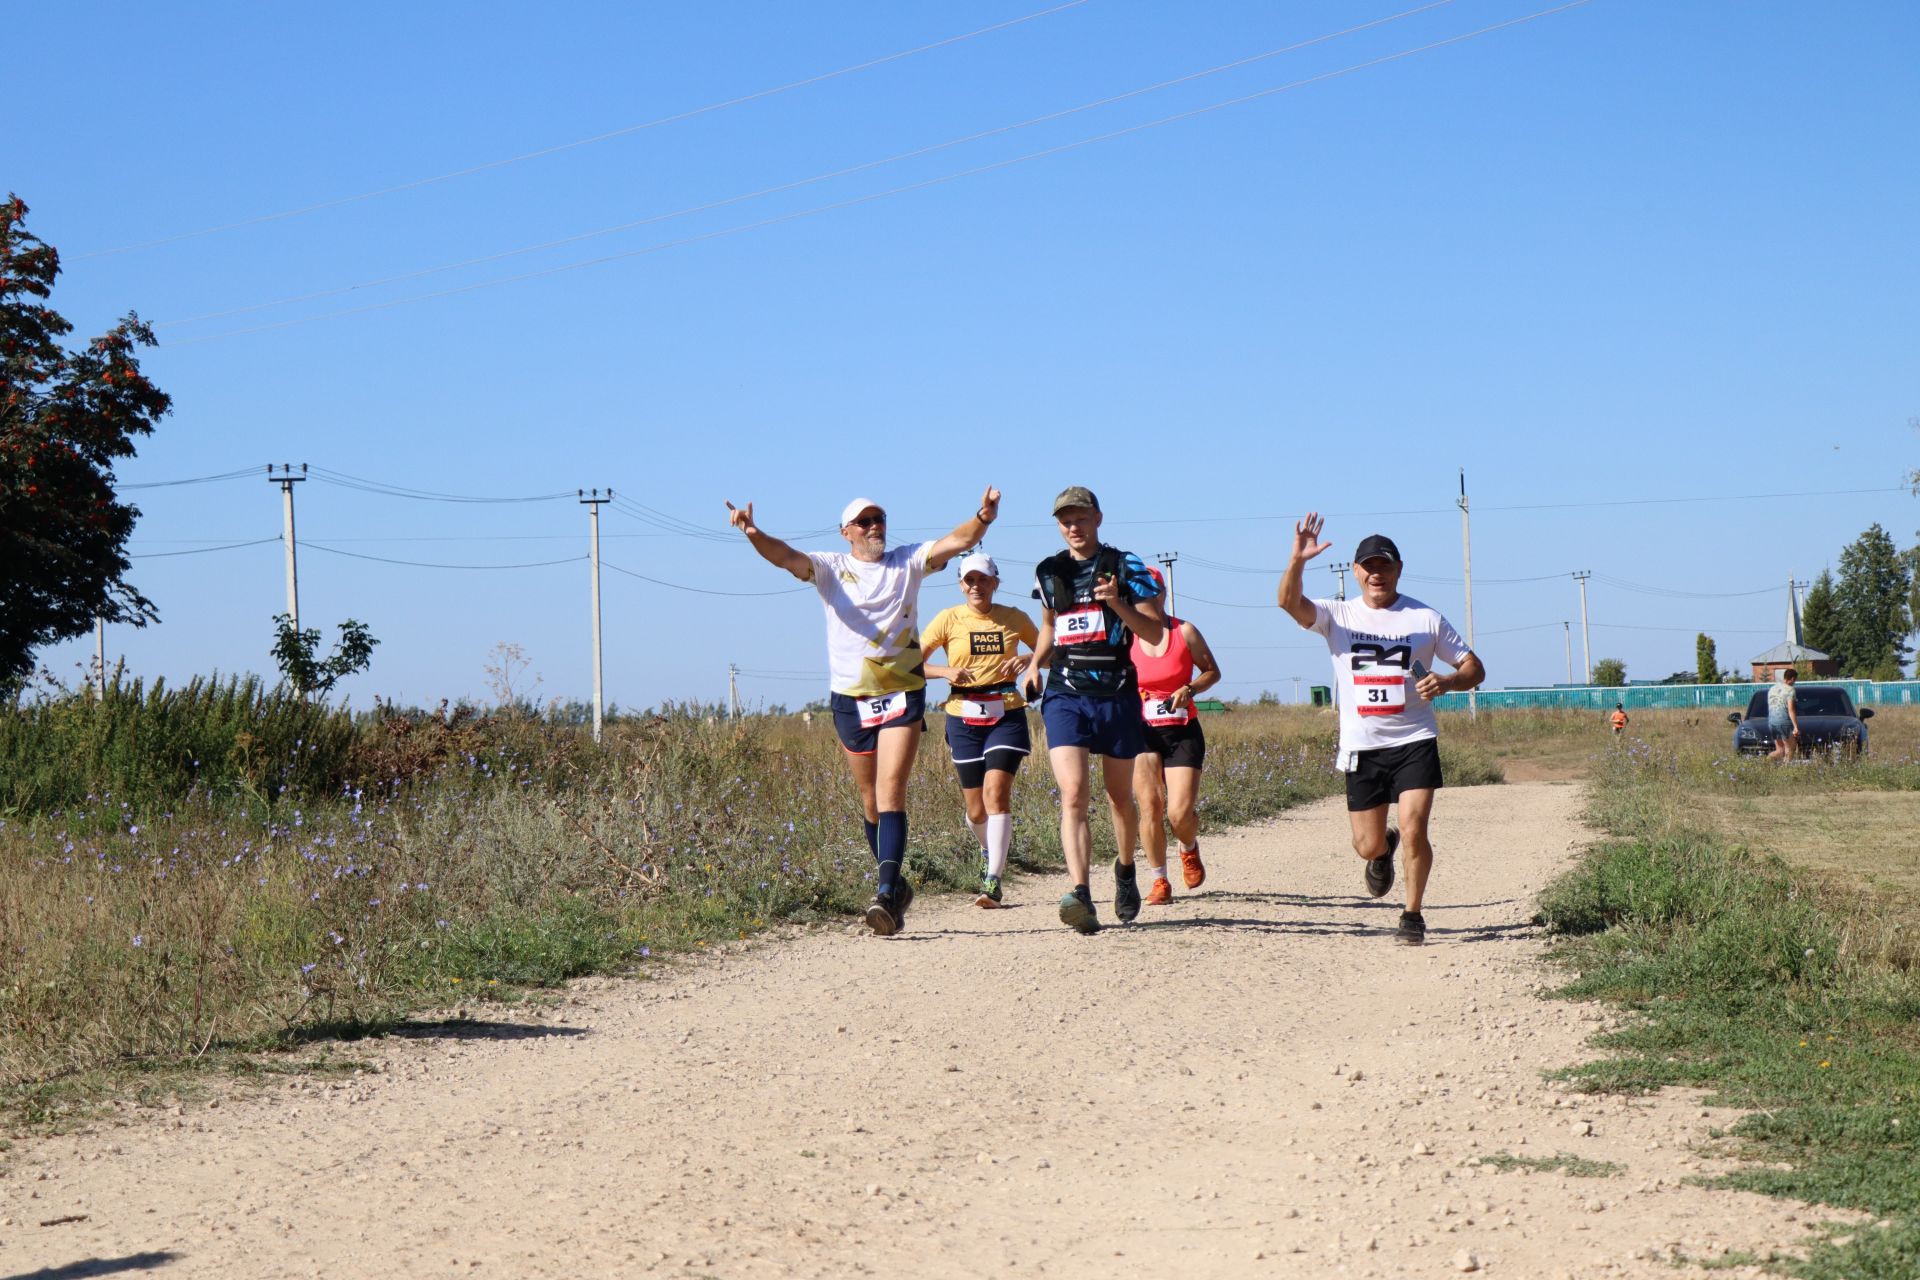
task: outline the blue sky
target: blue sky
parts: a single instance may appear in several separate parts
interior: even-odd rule
[[[988,549],[1023,567],[1056,547],[1048,500],[1071,482],[1102,495],[1110,541],[1145,554],[1178,551],[1177,602],[1219,649],[1232,695],[1325,681],[1325,652],[1268,604],[1294,517],[1319,508],[1342,559],[1366,532],[1394,535],[1409,560],[1407,589],[1463,622],[1458,471],[1472,490],[1476,642],[1496,687],[1565,679],[1561,621],[1580,618],[1571,570],[1589,569],[1593,648],[1645,678],[1691,667],[1697,629],[1734,665],[1778,639],[1787,579],[1815,574],[1872,521],[1912,546],[1920,504],[1899,485],[1920,457],[1920,245],[1912,139],[1920,133],[1920,10],[1900,2],[1805,6],[1600,0],[1474,36],[1549,6],[1508,0],[1169,6],[1090,0],[1048,13],[1024,4],[704,4],[525,6],[40,6],[10,16],[12,98],[43,113],[0,145],[0,175],[66,262],[54,303],[87,335],[130,308],[163,327],[145,365],[177,407],[120,478],[141,484],[292,461],[415,491],[517,497],[609,485],[628,502],[722,533],[725,499],[750,500],[772,531],[823,531],[855,493],[883,500],[901,537],[950,528],[992,481],[1007,497]],[[452,505],[309,481],[298,492],[303,621],[365,620],[383,643],[353,699],[483,696],[492,646],[521,645],[550,696],[590,691],[585,561],[522,569],[431,569],[349,557],[492,566],[583,557],[588,519],[574,500]],[[161,626],[110,631],[109,650],[145,675],[261,669],[285,589],[278,545],[150,558],[278,535],[278,490],[251,478],[141,490],[135,580],[161,607]],[[733,597],[686,593],[606,572],[607,696],[627,706],[722,694],[733,661],[748,699],[800,703],[825,689],[819,608],[808,593]],[[707,591],[776,592],[792,585],[740,542],[692,536],[607,508],[603,555],[622,569]],[[1366,29],[1073,115],[753,199],[734,199],[1047,115],[1388,18]],[[763,92],[1002,23],[1013,25],[776,94]],[[411,274],[648,219],[649,225],[394,282]],[[1297,87],[1085,146],[1068,145],[1299,82]],[[959,601],[950,573],[928,584],[925,611]],[[91,650],[80,641],[42,655],[62,675]],[[638,131],[629,127],[759,93],[754,99]],[[492,163],[624,129],[618,136],[510,164]]]

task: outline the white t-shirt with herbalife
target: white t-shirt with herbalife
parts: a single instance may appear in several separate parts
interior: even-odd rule
[[[1379,610],[1359,601],[1314,600],[1315,620],[1312,629],[1327,640],[1338,690],[1340,725],[1338,768],[1350,772],[1355,766],[1355,753],[1405,745],[1439,735],[1433,705],[1417,695],[1411,668],[1416,660],[1431,671],[1437,658],[1456,667],[1470,651],[1461,636],[1437,610],[1403,594],[1390,606]]]
[[[924,688],[924,676],[916,673],[924,661],[918,643],[917,597],[926,573],[931,541],[890,547],[877,562],[860,561],[847,552],[807,552],[814,566],[813,583],[825,608],[831,691],[859,697]]]

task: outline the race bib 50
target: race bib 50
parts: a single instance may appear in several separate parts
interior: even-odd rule
[[[908,692],[901,691],[888,695],[860,697],[856,699],[861,728],[876,728],[904,717],[907,710]]]

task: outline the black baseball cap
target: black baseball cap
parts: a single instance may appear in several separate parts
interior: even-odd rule
[[[1402,563],[1402,558],[1395,543],[1385,535],[1375,534],[1367,537],[1361,541],[1352,558],[1353,564],[1358,565],[1371,558],[1384,557],[1397,564]]]

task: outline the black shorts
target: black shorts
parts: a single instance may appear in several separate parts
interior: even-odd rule
[[[1204,763],[1206,747],[1204,734],[1200,721],[1191,717],[1185,725],[1158,726],[1148,723],[1144,725],[1145,746],[1147,751],[1161,756],[1163,768],[1184,768],[1201,769]]]
[[[966,789],[983,787],[986,772],[993,770],[1015,773],[1031,750],[1030,730],[1025,709],[1006,711],[999,720],[990,725],[969,725],[958,716],[950,714],[946,717],[945,736],[961,786]]]
[[[830,702],[836,733],[843,747],[850,753],[864,755],[876,752],[879,732],[883,729],[915,727],[924,732],[925,692],[924,688],[907,692],[904,713],[882,724],[867,728],[862,726],[862,713],[886,695],[856,697],[839,693],[830,694]]]
[[[1355,812],[1373,809],[1399,800],[1403,793],[1410,790],[1437,789],[1444,786],[1437,738],[1427,738],[1400,746],[1356,753],[1355,768],[1346,775],[1348,810]]]

